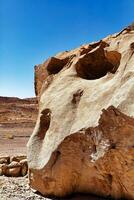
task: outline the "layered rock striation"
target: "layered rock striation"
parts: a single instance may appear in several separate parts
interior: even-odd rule
[[[38,117],[34,131],[27,145],[28,149],[29,178],[31,187],[39,191],[44,195],[65,196],[75,192],[92,193],[106,197],[134,199],[134,105],[134,31],[132,27],[128,27],[119,33],[107,37],[100,41],[82,46],[74,50],[61,53],[55,56],[50,58],[41,65],[35,67],[35,87],[36,93],[39,98],[39,112]]]

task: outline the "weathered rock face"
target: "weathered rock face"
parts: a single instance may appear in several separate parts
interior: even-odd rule
[[[40,66],[39,70],[46,74],[43,78],[39,75],[35,85],[41,85],[35,89],[40,97],[39,114],[35,129],[28,143],[29,178],[31,187],[39,191],[44,195],[64,196],[76,192],[92,193],[107,197],[134,199],[134,107],[133,101],[134,97],[134,30],[126,29],[118,34],[116,34],[108,37],[99,42],[86,45],[72,51],[63,53],[56,55],[53,62],[53,57]]]

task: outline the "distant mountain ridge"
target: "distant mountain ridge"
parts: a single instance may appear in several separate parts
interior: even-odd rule
[[[12,97],[0,96],[0,104],[2,102],[6,102],[4,103],[8,102],[12,103],[13,102],[18,102],[31,103],[31,102],[36,104],[37,102],[37,98],[35,97],[28,98],[24,98]]]
[[[24,122],[29,123],[27,122],[32,122],[34,123],[36,119],[38,109],[37,108],[37,98],[34,97],[32,98],[21,99],[16,97],[6,97],[0,96],[0,123],[19,123]]]

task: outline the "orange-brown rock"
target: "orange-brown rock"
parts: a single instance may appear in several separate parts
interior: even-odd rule
[[[39,113],[35,128],[28,143],[27,148],[30,184],[32,188],[37,190],[45,196],[53,195],[59,197],[78,192],[85,193],[91,193],[106,197],[111,197],[117,199],[121,198],[134,199],[134,106],[134,50],[133,46],[134,40],[134,30],[131,28],[127,28],[119,33],[109,36],[98,42],[89,44],[68,52],[64,52],[56,55],[55,58],[62,60],[66,58],[69,58],[66,64],[56,73],[48,73],[47,64],[45,68],[47,71],[47,79],[43,78],[37,93],[40,95],[39,108]],[[50,65],[52,70],[56,67]],[[37,83],[41,80],[39,75]],[[40,70],[44,70],[41,64]]]
[[[16,162],[17,161],[13,161],[8,165],[6,165],[2,166],[2,171],[3,175],[15,177],[20,176],[20,173],[21,167],[20,163]]]
[[[20,176],[20,172],[21,168],[20,166],[17,167],[9,168],[6,173],[6,176],[16,177]]]

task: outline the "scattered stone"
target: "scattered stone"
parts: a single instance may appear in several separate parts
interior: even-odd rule
[[[3,174],[3,166],[6,164],[0,164],[0,176],[4,175]]]
[[[15,166],[17,167],[8,168],[5,175],[13,177],[17,177],[20,176],[21,167],[19,166]]]
[[[22,176],[26,176],[27,172],[28,172],[28,168],[27,159],[24,159],[20,161],[21,169],[21,174]]]
[[[7,134],[4,136],[8,139],[14,139],[14,135],[10,134]]]
[[[22,160],[26,159],[26,156],[24,155],[20,156],[13,156],[10,158],[10,162],[15,161],[20,162]]]
[[[20,167],[20,163],[16,162],[17,161],[12,161],[8,166],[8,168]]]
[[[0,160],[2,164],[0,164],[0,176],[4,175],[7,176],[15,177],[22,176],[26,176],[26,175],[28,172],[28,166],[26,156],[16,156],[12,157],[4,157],[0,158]]]
[[[7,165],[10,161],[10,157],[9,156],[7,157],[0,157],[0,164],[6,163]]]

